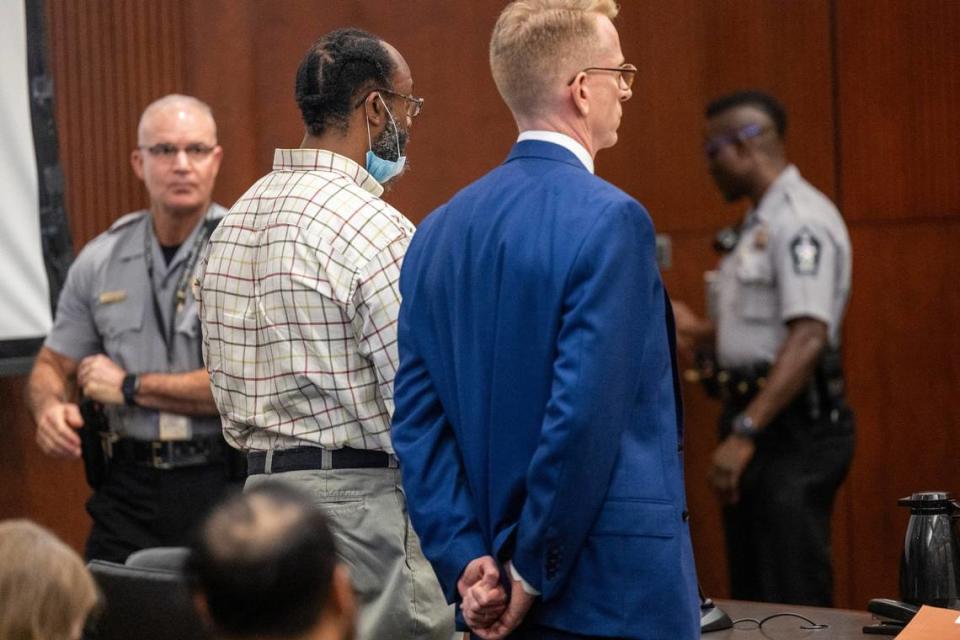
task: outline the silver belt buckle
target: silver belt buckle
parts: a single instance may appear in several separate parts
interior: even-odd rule
[[[210,463],[211,457],[210,445],[195,441],[153,441],[153,460],[155,468],[170,469],[204,465]],[[165,462],[160,458],[158,450],[165,449],[167,454]]]

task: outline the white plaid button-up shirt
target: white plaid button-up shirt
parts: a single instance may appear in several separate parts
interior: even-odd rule
[[[383,189],[362,167],[344,156],[317,149],[277,149],[272,172],[258,181],[240,198],[213,233],[197,273],[197,291],[203,335],[203,354],[228,442],[243,450],[266,450],[308,445],[333,449],[345,447],[393,453],[389,429],[393,407],[393,382],[397,364],[396,326],[400,300],[398,285],[401,262],[415,228],[403,215],[379,198]]]

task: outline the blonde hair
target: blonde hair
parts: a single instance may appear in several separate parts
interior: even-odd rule
[[[618,4],[613,0],[515,0],[502,11],[494,28],[490,44],[490,63],[494,79],[501,96],[515,114],[530,114],[542,107],[560,78],[566,83],[566,74],[573,75],[595,53],[597,40],[596,15],[602,15],[612,20],[618,14]]]
[[[49,531],[27,520],[11,520],[0,523],[0,640],[74,640],[74,633],[98,603],[99,595],[93,578],[78,555]]]

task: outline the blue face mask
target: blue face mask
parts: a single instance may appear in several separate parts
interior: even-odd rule
[[[378,182],[383,184],[400,174],[403,170],[405,165],[406,156],[401,154],[399,142],[399,134],[396,122],[385,102],[382,98],[378,95],[388,114],[393,125],[397,147],[397,160],[387,160],[375,154],[372,149],[372,141],[370,133],[369,121],[367,121],[368,139],[368,144],[371,148],[367,151],[366,158],[366,171]]]

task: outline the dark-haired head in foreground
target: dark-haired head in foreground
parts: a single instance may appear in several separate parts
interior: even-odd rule
[[[765,93],[752,91],[741,91],[720,97],[710,102],[705,109],[706,125],[704,135],[704,150],[712,177],[726,200],[732,202],[748,196],[756,205],[762,195],[787,165],[784,146],[784,139],[787,128],[786,110],[776,99]]]
[[[347,569],[337,563],[334,540],[325,516],[308,498],[292,488],[279,484],[265,484],[230,498],[214,510],[204,523],[191,550],[187,573],[198,609],[220,638],[252,639],[256,638],[345,640],[353,637],[355,603]]]

